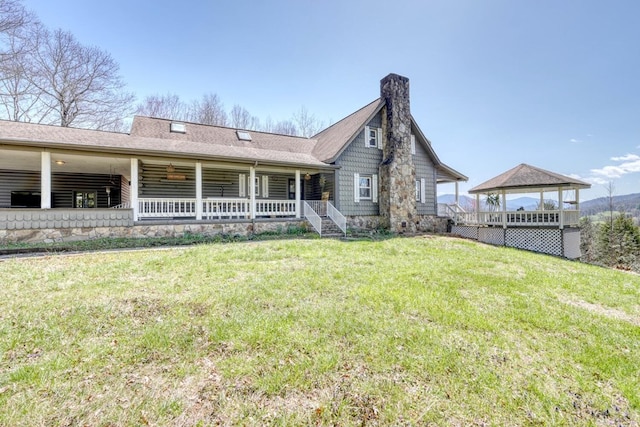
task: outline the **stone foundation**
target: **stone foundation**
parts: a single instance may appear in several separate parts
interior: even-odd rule
[[[447,232],[448,222],[447,218],[430,215],[418,215],[414,219],[413,228],[402,230],[398,234],[407,233],[423,232],[432,233],[443,233]],[[347,224],[348,228],[358,231],[371,231],[375,230],[388,229],[385,216],[351,216],[347,218]],[[396,232],[394,229],[390,231]]]
[[[306,228],[307,224],[305,220],[294,220],[241,221],[220,223],[194,222],[183,222],[163,223],[154,221],[149,223],[139,222],[132,226],[100,227],[41,228],[35,229],[0,229],[0,244],[17,243],[45,243],[87,240],[102,238],[142,238],[165,237],[182,237],[186,234],[191,234],[207,236],[226,235],[246,236],[268,232],[277,233],[286,233],[289,228],[293,227]]]

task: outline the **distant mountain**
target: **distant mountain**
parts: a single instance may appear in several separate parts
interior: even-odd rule
[[[623,195],[617,196],[613,196],[613,211],[623,211],[632,213],[636,211],[640,210],[640,193],[635,193],[633,194]],[[610,210],[609,201],[609,197],[601,197],[596,199],[585,201],[580,203],[580,210],[582,215],[595,215],[602,212],[606,212]]]
[[[624,211],[632,214],[636,216],[640,215],[640,193],[622,195],[613,197],[613,208],[615,212]],[[587,216],[609,211],[609,201],[608,197],[602,197],[596,199],[580,202],[580,210],[582,215]],[[512,200],[507,200],[507,210],[516,210],[522,207],[526,210],[535,210],[539,203],[539,199],[531,197],[522,197]],[[475,205],[475,198],[460,194],[459,198],[461,207],[469,210]],[[451,194],[438,195],[438,203],[442,203],[451,204],[455,202],[455,195]],[[481,196],[481,202],[485,200],[485,196]]]

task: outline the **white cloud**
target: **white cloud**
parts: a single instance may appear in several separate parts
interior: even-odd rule
[[[570,141],[572,143],[579,143],[583,141],[573,138],[571,138]]]
[[[612,157],[611,160],[614,161],[635,161],[640,160],[640,156],[633,154],[626,154],[626,155],[618,157]]]

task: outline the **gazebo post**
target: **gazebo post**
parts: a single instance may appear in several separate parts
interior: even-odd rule
[[[506,229],[507,227],[507,216],[506,212],[507,208],[506,199],[506,190],[502,190],[502,194],[503,210],[503,228]]]
[[[456,180],[455,183],[455,200],[456,206],[459,206],[459,181]]]
[[[564,212],[563,205],[563,198],[562,187],[558,187],[559,215],[560,213],[559,224],[559,228],[562,230],[564,227],[564,219],[563,210]]]
[[[544,190],[541,190],[540,193],[540,201],[539,210],[545,211],[544,210]]]

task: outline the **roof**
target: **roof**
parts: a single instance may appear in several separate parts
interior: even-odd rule
[[[10,143],[15,145],[49,147],[68,149],[154,156],[162,156],[173,155],[177,157],[194,158],[202,160],[222,160],[243,162],[254,161],[280,165],[295,165],[320,168],[331,167],[313,157],[311,150],[316,142],[303,138],[251,131],[252,141],[239,141],[234,129],[192,124],[187,124],[186,134],[168,133],[171,120],[135,117],[131,136],[127,134],[9,121],[0,121],[0,143]],[[160,128],[167,128],[165,133]]]
[[[523,163],[469,190],[470,194],[499,192],[501,191],[532,190],[548,188],[560,188],[565,187],[579,189],[590,188],[591,185],[583,181]]]
[[[384,104],[381,99],[377,99],[317,134],[312,138],[318,141],[312,153],[320,160],[329,163],[333,163],[350,143],[364,127],[381,109]]]

